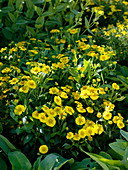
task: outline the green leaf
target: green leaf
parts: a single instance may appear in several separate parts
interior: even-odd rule
[[[94,163],[92,163],[90,158],[85,158],[87,159],[84,159],[80,162],[76,162],[71,165],[70,170],[88,170],[90,166],[91,168],[93,164]]]
[[[74,159],[73,158],[69,159],[66,159],[59,155],[60,154],[55,154],[59,157],[56,159],[56,161],[54,166],[54,170],[59,170],[63,165],[67,163],[71,164],[74,163]]]
[[[34,9],[32,8],[33,9],[29,8],[31,9],[28,8],[26,15],[27,18],[31,19],[34,15]]]
[[[3,130],[2,123],[0,123],[0,132],[1,134]]]
[[[15,23],[16,21],[16,20],[15,16],[11,13],[9,12],[8,14],[12,22]]]
[[[12,170],[22,170],[20,169],[25,170],[31,170],[32,166],[28,159],[27,158],[22,152],[18,151],[13,151],[15,152],[10,152],[8,153],[8,157],[12,165]]]
[[[49,16],[54,14],[55,13],[51,11],[47,11],[43,13],[42,16]]]
[[[64,11],[67,7],[68,4],[66,3],[62,3],[55,8],[55,12],[59,12]]]
[[[89,28],[90,25],[88,20],[86,16],[85,19],[85,24],[86,28],[90,29]]]
[[[70,67],[69,72],[74,78],[77,82],[79,82],[81,78],[76,68],[71,68]]]
[[[40,8],[36,6],[34,6],[34,8],[38,15],[41,16],[42,14],[41,8]]]
[[[7,166],[6,163],[1,156],[1,152],[0,155],[0,170],[7,170]]]
[[[125,96],[121,96],[121,97],[114,100],[115,101],[121,101],[125,99],[126,97]]]
[[[10,143],[8,139],[1,135],[0,136],[0,148],[7,154],[11,151],[16,150],[15,146],[14,145]]]
[[[113,160],[107,159],[97,154],[85,152],[81,147],[81,151],[83,151],[85,153],[98,163],[103,169],[108,170],[109,170],[108,165],[117,167],[121,167],[122,168],[123,167],[123,163],[119,160]]]
[[[40,16],[36,19],[36,23],[39,24],[44,25],[44,17],[42,16]]]
[[[27,8],[32,9],[33,6],[33,2],[30,0],[26,0],[26,2]]]
[[[55,163],[58,159],[57,160],[58,156],[54,154],[50,154],[46,156],[41,162],[37,170],[48,170],[53,169]]]
[[[68,122],[64,122],[64,124],[63,124],[61,132],[62,132],[66,129],[67,123]]]
[[[120,130],[121,135],[128,141],[128,132],[123,131],[125,130]]]
[[[109,146],[116,152],[120,155],[123,156],[124,154],[124,152],[126,148],[128,145],[128,143],[126,142],[112,142],[114,143],[110,143]]]
[[[33,170],[37,170],[41,161],[42,157],[42,155],[39,157],[38,157],[33,166]]]
[[[123,163],[128,170],[128,146],[125,150],[123,158]]]
[[[9,7],[4,7],[0,10],[2,10],[2,13],[7,13],[13,11],[13,8],[12,8],[8,6]]]
[[[83,71],[84,73],[87,68],[90,62],[88,59],[88,62],[85,58],[84,61],[84,71]]]
[[[33,36],[37,35],[36,34],[34,30],[34,28],[27,26],[26,27],[26,28],[29,34]]]
[[[98,154],[100,155],[107,159],[111,159],[112,161],[112,157],[107,153],[102,151]]]
[[[22,2],[24,1],[20,0],[16,0],[16,9],[19,10],[23,7]]]
[[[20,25],[24,24],[24,25],[28,23],[28,21],[23,19],[19,19],[21,20],[17,20],[16,24],[20,24]]]
[[[24,139],[23,144],[25,144],[29,142],[33,137],[33,134],[28,134]]]

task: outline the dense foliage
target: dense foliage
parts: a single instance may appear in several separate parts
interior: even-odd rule
[[[1,9],[0,18],[1,22],[0,27],[0,35],[2,39],[0,53],[1,57],[0,68],[0,103],[1,107],[0,114],[0,146],[3,151],[0,155],[1,168],[11,167],[15,170],[20,169],[37,169],[42,170],[42,166],[48,170],[52,168],[57,169],[61,168],[74,170],[81,169],[102,169],[114,169],[124,169],[128,167],[126,159],[128,148],[127,136],[128,124],[127,118],[128,92],[128,70],[126,61],[128,53],[127,49],[128,43],[128,17],[128,2],[124,1],[112,0],[108,1],[102,0],[82,0],[78,1],[56,0],[0,0]],[[119,154],[117,159],[114,152]],[[94,161],[87,157],[88,154]],[[121,138],[125,137],[126,141]],[[22,165],[25,160],[26,164]],[[46,162],[50,162],[48,166]]]

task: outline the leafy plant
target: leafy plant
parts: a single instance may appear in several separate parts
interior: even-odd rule
[[[10,166],[7,161],[7,157],[10,162],[12,167],[12,170],[19,170],[23,169],[28,170],[50,170],[48,169],[58,170],[63,167],[63,169],[69,168],[72,170],[81,169],[90,169],[90,170],[94,167],[98,167],[97,166],[95,163],[91,162],[89,158],[85,159],[81,162],[74,162],[74,160],[73,158],[69,159],[66,159],[64,158],[60,155],[56,153],[48,154],[42,161],[42,155],[37,158],[33,165],[30,162],[27,158],[22,152],[17,150],[8,140],[8,139],[1,135],[0,136],[0,147],[2,150],[2,152],[1,152],[5,159],[6,156],[5,162],[1,155],[0,156],[0,163],[1,161],[0,167],[4,170],[5,170]],[[5,153],[7,155],[4,155],[4,154]]]
[[[109,145],[111,149],[112,150],[110,150],[106,153],[101,151],[99,154],[98,156],[98,154],[90,153],[83,151],[83,149],[80,149],[89,156],[100,165],[103,169],[107,170],[116,169],[121,170],[125,169],[124,170],[128,168],[128,160],[127,162],[128,154],[128,132],[126,132],[122,130],[120,130],[121,135],[127,140],[120,139],[116,139],[116,142],[110,143]],[[115,154],[117,159],[113,160],[114,157],[115,159]],[[119,159],[120,157],[120,161]]]

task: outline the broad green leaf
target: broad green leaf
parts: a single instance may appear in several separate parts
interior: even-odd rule
[[[30,19],[33,17],[34,13],[34,9],[32,8],[33,9],[30,8],[29,10],[29,7],[26,13],[26,17]]]
[[[126,148],[128,145],[128,143],[126,142],[112,142],[114,143],[110,143],[109,146],[116,152],[120,155],[123,156],[124,154],[124,152]]]
[[[70,67],[69,72],[74,78],[77,82],[79,82],[81,78],[79,73],[78,72],[76,68],[71,68]]]
[[[103,169],[108,170],[109,170],[108,166],[106,165],[121,167],[122,168],[123,167],[123,163],[119,160],[113,160],[107,159],[97,154],[91,153],[89,153],[82,150],[84,149],[81,149],[82,151],[88,155],[100,165]]]
[[[16,150],[15,146],[10,143],[8,139],[1,135],[0,136],[0,148],[7,154],[11,151]]]
[[[42,154],[41,156],[37,158],[38,159],[34,162],[33,169],[33,170],[37,170],[41,161],[42,157]]]
[[[91,168],[93,164],[94,163],[92,163],[90,158],[87,158],[85,159],[80,162],[76,162],[71,165],[70,170],[88,170],[90,166]]]
[[[47,11],[43,13],[42,16],[49,16],[54,14],[54,12],[52,11]]]
[[[52,170],[56,161],[58,161],[58,156],[54,154],[50,154],[46,156],[41,162],[37,170]]]
[[[105,170],[109,170],[108,166],[104,163],[102,161],[101,162],[99,158],[101,158],[101,156],[95,154],[84,152],[89,156],[95,161]],[[103,158],[103,157],[102,156],[102,158]]]
[[[67,162],[71,164],[74,163],[74,159],[73,158],[69,159],[66,159],[59,155],[60,154],[55,154],[59,157],[56,159],[56,161],[54,165],[54,170],[59,170],[63,165],[67,163]]]
[[[121,96],[121,97],[114,100],[115,101],[121,101],[125,99],[126,97],[125,96]]]
[[[0,12],[4,13],[7,13],[13,11],[13,8],[12,8],[8,6],[9,7],[4,7],[0,10],[3,10]]]
[[[26,25],[27,30],[30,35],[35,36],[36,34],[34,30],[34,28],[27,26]]]
[[[128,132],[124,131],[125,130],[120,130],[121,135],[128,141]]]
[[[34,6],[34,8],[38,15],[41,16],[42,14],[41,8],[40,8],[36,6]]]
[[[44,23],[44,17],[43,16],[39,16],[36,20],[36,23],[39,24],[43,25]]]
[[[83,72],[85,72],[85,70],[86,70],[88,66],[90,61],[88,59],[88,62],[85,58],[84,61],[84,71]]]
[[[8,14],[12,22],[15,23],[16,21],[16,20],[15,16],[11,13],[9,12]]]
[[[35,24],[35,28],[39,29],[44,25],[41,24]]]
[[[21,24],[19,25],[23,24],[27,24],[28,22],[29,21],[22,19],[18,19],[20,20],[17,20],[16,24]]]
[[[20,0],[16,0],[16,8],[17,10],[21,10],[23,8],[23,4],[21,3],[24,1]]]
[[[128,169],[128,146],[125,150],[123,158],[123,162],[124,166]]]
[[[100,155],[107,159],[111,159],[112,161],[112,157],[107,153],[102,151],[98,154]]]
[[[26,2],[27,8],[32,9],[33,5],[33,4],[32,0],[25,0]]]
[[[0,170],[7,170],[7,166],[5,161],[3,159],[0,153]]]
[[[31,170],[32,166],[28,159],[27,158],[22,152],[18,151],[13,151],[15,152],[10,152],[8,153],[8,157],[12,165],[12,170],[22,170],[20,169],[25,170]]]
[[[57,12],[64,11],[67,7],[68,4],[66,3],[62,3],[55,8],[55,12]]]

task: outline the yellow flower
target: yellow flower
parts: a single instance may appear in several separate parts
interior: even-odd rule
[[[69,34],[76,34],[78,31],[77,27],[76,29],[70,29],[66,30],[71,33]]]
[[[120,87],[118,87],[120,86],[115,83],[113,83],[112,86],[113,89],[119,90]]]
[[[41,70],[43,73],[48,74],[50,71],[50,67],[46,65],[44,65],[44,66]]]
[[[50,108],[47,112],[47,115],[50,116],[55,117],[57,114],[55,110],[51,108],[51,110]]]
[[[63,92],[60,92],[60,96],[63,98],[67,99],[68,97],[67,93]]]
[[[46,120],[46,122],[45,122],[47,126],[51,127],[55,126],[56,122],[56,121],[54,117],[47,117]]]
[[[60,97],[59,96],[55,96],[54,98],[54,102],[58,105],[61,106],[62,105],[62,101]]]
[[[41,145],[39,148],[39,152],[43,154],[46,154],[48,152],[48,148],[47,145]]]
[[[35,89],[36,88],[36,84],[34,80],[29,80],[27,81],[27,85],[30,89],[31,88]]]
[[[69,61],[68,57],[64,57],[60,59],[60,63],[61,62],[65,64],[69,62]]]
[[[14,110],[14,113],[17,115],[21,115],[22,113],[23,112],[27,109],[22,105],[17,105]]]
[[[69,106],[65,106],[65,109],[64,109],[66,113],[70,114],[71,116],[74,112],[73,108]]]
[[[58,94],[59,93],[59,89],[55,87],[53,87],[49,89],[49,93],[52,94]]]
[[[43,105],[42,110],[45,112],[49,111],[49,108],[45,105]]]
[[[19,91],[24,93],[28,93],[29,89],[29,87],[28,86],[24,86],[20,88]]]
[[[112,118],[112,113],[107,111],[104,111],[103,114],[103,118],[106,120],[108,120]]]
[[[117,126],[120,130],[121,129],[124,127],[125,127],[125,126],[122,120],[118,120],[117,122]]]
[[[40,113],[38,116],[38,120],[39,118],[40,122],[45,123],[46,121],[46,117],[45,113]]]
[[[36,119],[39,119],[39,115],[38,111],[34,111],[32,114],[32,117]]]
[[[114,116],[113,119],[112,119],[115,124],[116,124],[118,120],[120,120],[119,116]]]
[[[86,109],[88,113],[93,113],[94,112],[93,108],[89,107],[86,108]]]
[[[13,80],[9,80],[9,82],[11,85],[16,84],[19,80],[16,78],[11,79]]]
[[[8,73],[12,71],[10,68],[6,67],[0,72],[4,73]]]
[[[92,100],[96,100],[100,97],[97,95],[90,95],[90,97]]]
[[[59,33],[61,31],[57,29],[53,29],[49,32],[52,33]]]
[[[86,111],[83,107],[79,107],[79,104],[76,108],[78,112],[83,113],[87,112]]]
[[[31,73],[36,74],[40,72],[41,72],[41,68],[39,67],[33,67],[30,71]]]
[[[94,128],[89,126],[89,127],[86,128],[86,135],[89,136],[96,134],[95,133],[95,129]]]
[[[68,132],[66,136],[67,139],[72,139],[74,136],[75,135],[71,132]]]
[[[79,100],[80,98],[80,93],[79,95],[78,91],[74,92],[72,92],[72,94],[75,100]]]
[[[102,115],[99,111],[97,114],[98,119],[99,118],[103,117],[102,116]]]
[[[84,99],[88,98],[89,91],[87,90],[82,90],[80,95],[82,99]]]
[[[79,134],[75,133],[74,138],[73,136],[73,140],[75,140],[79,141],[80,139]]]
[[[83,116],[79,115],[75,120],[75,122],[77,125],[81,125],[85,124],[85,118]]]
[[[85,138],[86,134],[86,130],[84,129],[80,129],[78,132],[80,138]]]

